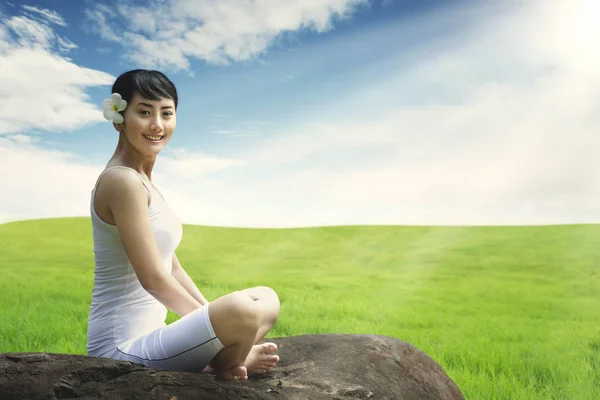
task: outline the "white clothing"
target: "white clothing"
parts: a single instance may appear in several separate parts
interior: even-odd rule
[[[92,191],[90,210],[94,243],[95,265],[94,285],[88,323],[87,355],[132,361],[159,368],[181,369],[176,362],[191,358],[196,368],[203,368],[223,347],[215,335],[209,319],[207,306],[187,315],[170,325],[166,325],[167,308],[142,287],[130,263],[119,236],[116,226],[106,223],[96,214],[94,203],[96,188],[105,172],[113,168],[125,168],[137,173],[150,196],[148,213],[155,238],[165,270],[171,274],[173,255],[182,238],[182,224],[153,185],[148,185],[137,171],[127,167],[111,167],[101,174]]]
[[[139,363],[152,368],[189,372],[201,372],[208,364],[224,347],[215,334],[209,319],[209,304],[184,316],[175,322],[145,335],[126,341],[103,357],[114,359]]]

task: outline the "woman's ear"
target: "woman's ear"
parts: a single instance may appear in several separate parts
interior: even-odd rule
[[[113,123],[113,125],[116,131],[121,132],[123,131],[123,124],[121,123]]]

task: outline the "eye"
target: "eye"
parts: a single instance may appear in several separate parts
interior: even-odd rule
[[[165,112],[163,115],[166,117],[170,117],[174,114],[172,112],[168,111],[169,112]]]
[[[140,114],[145,115],[149,115],[149,112],[146,110],[142,110],[141,109]]]

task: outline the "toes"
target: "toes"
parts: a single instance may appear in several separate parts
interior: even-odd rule
[[[278,349],[276,344],[271,342],[267,342],[267,343],[262,344],[262,349],[264,353],[275,353]]]
[[[265,369],[271,369],[275,367],[276,367],[276,363],[261,363],[257,365],[256,364],[256,368]]]
[[[220,371],[216,373],[216,378],[219,380],[230,381],[235,380],[235,378],[233,374],[232,374],[230,370],[225,370],[227,371]]]
[[[202,372],[202,373],[207,374],[215,374],[216,372],[214,368],[212,366],[208,365],[207,368],[206,366]]]
[[[226,381],[239,380],[244,381],[248,379],[246,366],[237,366],[224,371],[216,371],[216,375],[217,379]]]
[[[247,368],[244,366],[237,366],[230,369],[232,375],[238,378],[242,378],[247,376]]]
[[[276,364],[275,362],[267,361],[262,361],[256,364],[259,366],[275,366]]]
[[[278,362],[279,360],[279,356],[275,355],[262,354],[257,358],[261,361],[259,362]]]

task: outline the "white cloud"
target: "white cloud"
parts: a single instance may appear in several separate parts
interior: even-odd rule
[[[0,171],[18,171],[18,173],[7,173],[0,175],[0,183],[3,189],[0,199],[0,223],[21,219],[78,216],[89,216],[89,206],[91,191],[98,176],[105,167],[101,164],[90,164],[83,155],[77,155],[65,152],[49,150],[36,145],[37,140],[28,135],[19,134],[0,136]],[[173,196],[173,191],[169,189],[169,185],[176,187],[174,193],[181,189],[185,190],[189,185],[196,187],[199,179],[209,177],[213,174],[231,166],[244,166],[244,161],[199,154],[193,154],[184,150],[176,150],[161,156],[155,175],[155,182],[166,183],[166,191],[161,190],[168,198]],[[216,200],[207,193],[199,202],[207,202],[208,206],[202,212],[221,210],[220,206],[207,200]],[[200,185],[208,185],[204,180]]]
[[[121,4],[118,8],[120,14],[129,16],[129,21],[133,30],[151,34],[155,33],[157,29],[157,24],[155,16],[152,9],[139,6],[134,6],[125,4]]]
[[[161,158],[160,163],[160,174],[167,176],[170,181],[185,182],[186,184],[195,183],[200,179],[213,173],[237,166],[242,166],[247,164],[243,160],[220,157],[208,154],[196,153],[191,153],[186,150],[182,149],[177,151],[171,152],[172,156]]]
[[[58,53],[65,52],[77,47],[74,43],[57,35],[45,20],[61,25],[65,24],[60,16],[52,11],[35,9],[37,14],[41,14],[45,18],[39,19],[20,16],[0,20],[0,96],[8,101],[0,102],[0,134],[20,132],[30,128],[35,128],[51,131],[66,131],[80,128],[86,125],[104,120],[99,106],[88,101],[89,97],[85,92],[86,87],[109,85],[115,80],[112,76],[103,72],[78,66]]]
[[[15,134],[13,135],[8,135],[6,139],[13,142],[14,144],[19,145],[25,145],[32,144],[39,141],[39,139],[38,138],[27,135],[19,134]],[[4,143],[8,143],[10,142],[6,142]]]
[[[359,5],[367,4],[367,0],[326,0],[293,2],[281,0],[252,1],[248,0],[173,0],[167,5],[154,1],[146,7],[137,6],[128,1],[120,2],[115,11],[104,5],[96,5],[86,11],[88,21],[100,36],[125,46],[127,51],[123,53],[133,61],[147,67],[162,68],[189,69],[191,59],[195,58],[217,63],[245,60],[261,55],[273,41],[283,33],[303,29],[311,29],[321,32],[331,29],[335,18],[348,18]],[[120,31],[115,27],[123,25],[127,27],[122,39],[113,33]]]
[[[89,196],[97,175],[102,170],[102,166],[89,165],[84,159],[64,152],[47,150],[37,147],[23,138],[0,137],[0,168],[4,171],[19,171],[15,173],[2,174],[0,179],[3,189],[3,194],[0,198],[0,206],[2,222],[23,218],[38,218],[57,217],[77,215],[88,215]]]
[[[55,24],[64,27],[68,26],[67,25],[63,18],[55,11],[47,9],[43,9],[26,5],[22,5],[23,9],[31,13],[33,13],[43,20],[49,23]]]
[[[109,7],[103,4],[95,4],[93,8],[87,8],[84,13],[88,23],[84,25],[87,29],[100,35],[100,37],[106,40],[117,42],[121,41],[123,39],[116,33],[121,32],[117,29],[112,27],[109,20],[116,17],[116,13]]]
[[[26,17],[15,16],[9,19],[4,23],[12,32],[16,43],[16,47],[21,47],[25,46],[46,49],[50,48],[55,37],[53,31],[49,26]]]
[[[240,130],[222,129],[214,129],[210,130],[211,135],[212,134],[222,135],[234,137],[249,137],[254,136],[254,132],[245,132]]]
[[[59,48],[60,52],[65,53],[69,52],[69,51],[78,47],[76,44],[65,38],[57,37],[57,41]]]

